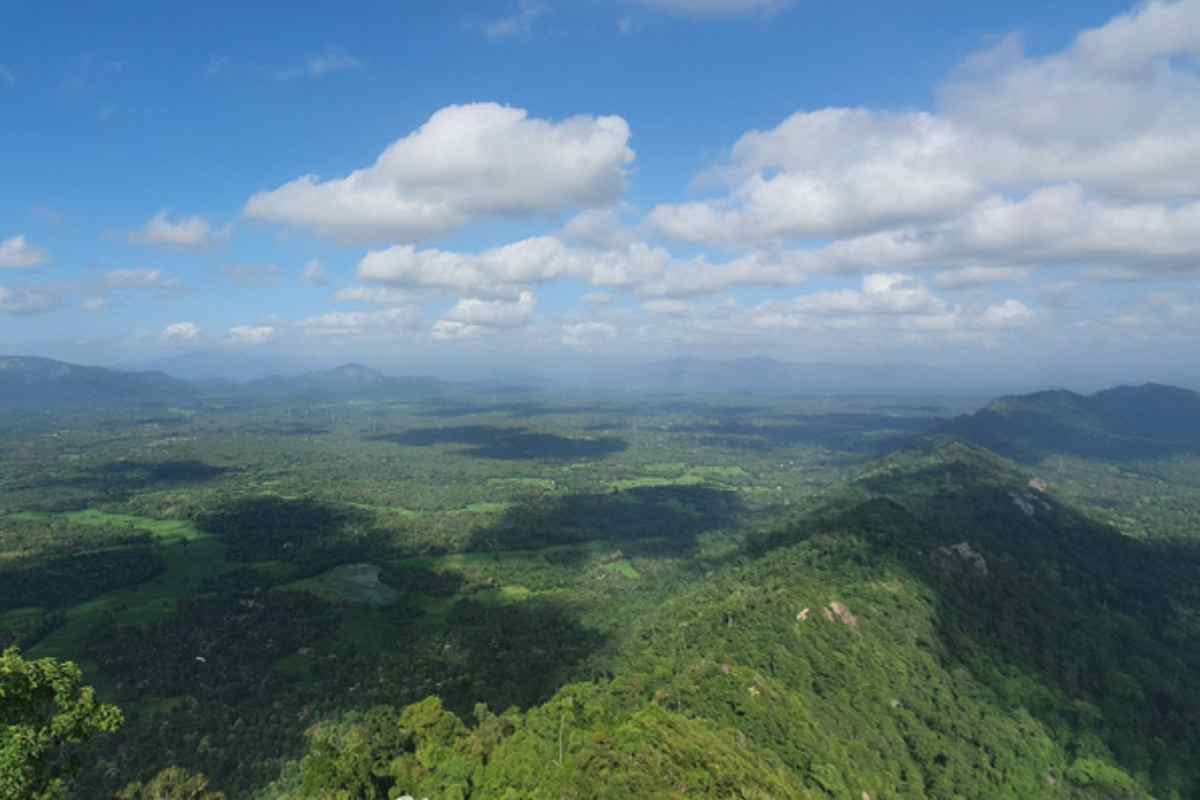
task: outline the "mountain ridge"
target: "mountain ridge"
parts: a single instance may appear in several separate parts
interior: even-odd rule
[[[196,387],[157,371],[123,371],[80,365],[35,356],[0,356],[0,408],[21,410],[152,405],[194,402],[201,394]]]
[[[936,432],[961,438],[1020,461],[1031,462],[1053,453],[1117,459],[1155,457],[1188,452],[1200,452],[1200,392],[1159,383],[1117,386],[1087,395],[1060,389],[997,398],[979,411],[946,421]]]

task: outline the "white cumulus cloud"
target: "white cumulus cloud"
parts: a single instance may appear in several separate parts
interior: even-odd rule
[[[43,313],[50,311],[57,307],[59,303],[57,296],[53,292],[34,289],[12,289],[0,286],[0,313],[15,315],[31,315]]]
[[[417,330],[423,323],[423,316],[420,309],[414,306],[403,306],[376,311],[344,312],[332,312],[307,318],[300,323],[301,328],[307,335],[333,337],[353,337],[371,335],[384,335]]]
[[[230,328],[228,332],[228,338],[231,343],[237,344],[256,345],[268,343],[276,337],[277,331],[275,327],[267,325],[254,326],[238,325]]]
[[[124,268],[107,271],[102,279],[104,288],[112,290],[135,289],[147,289],[170,290],[182,288],[182,280],[159,269],[143,268]]]
[[[563,324],[561,331],[561,342],[568,347],[586,349],[615,338],[618,332],[616,326],[610,323],[592,321]]]
[[[193,342],[201,338],[202,333],[199,327],[195,323],[185,321],[171,324],[165,327],[161,334],[161,339],[166,342],[174,344]]]
[[[6,268],[25,269],[35,267],[44,262],[47,257],[45,251],[29,243],[23,235],[17,235],[0,242],[0,268]]]
[[[168,211],[162,210],[157,213],[143,226],[129,235],[130,240],[137,243],[166,246],[189,249],[204,249],[213,247],[228,238],[230,228],[215,229],[205,217],[197,215],[172,219]]]
[[[792,240],[836,238],[906,226],[938,225],[972,209],[976,203],[1016,202],[1045,190],[1079,191],[1088,203],[1112,209],[1114,213],[1159,207],[1170,217],[1175,203],[1200,195],[1200,73],[1193,67],[1200,50],[1200,4],[1195,0],[1146,3],[1101,27],[1081,33],[1067,49],[1045,57],[1028,56],[1014,37],[969,59],[940,90],[935,112],[834,108],[798,111],[771,130],[747,132],[734,146],[728,161],[706,177],[726,184],[728,191],[710,199],[660,205],[651,212],[649,221],[660,233],[683,241],[732,246]]]
[[[475,298],[465,298],[460,300],[442,317],[444,321],[485,328],[519,328],[529,323],[536,306],[536,298],[532,292],[523,291],[515,301],[497,300],[486,300]]]
[[[623,191],[626,167],[633,161],[628,124],[618,116],[575,116],[558,122],[532,118],[524,110],[492,103],[443,107],[416,131],[390,145],[371,166],[329,181],[308,174],[277,188],[253,195],[244,207],[246,217],[306,228],[348,242],[417,241],[448,233],[476,219],[525,217],[556,213],[567,209],[612,205]]]

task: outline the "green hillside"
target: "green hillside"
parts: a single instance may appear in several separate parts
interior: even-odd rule
[[[1190,390],[1156,384],[1147,384],[1140,386],[1123,386],[1086,396],[1063,390],[1000,398],[976,413],[949,420],[940,428],[940,432],[958,437],[1020,461],[1035,462],[1049,454],[1071,454],[1089,458],[1121,459],[1152,458],[1176,454],[1200,452],[1200,394]]]
[[[712,574],[636,623],[610,679],[569,685],[535,708],[496,715],[482,706],[464,721],[433,698],[402,710],[383,706],[312,729],[310,752],[267,797],[556,798],[560,797],[915,798],[1085,798],[1192,797],[1199,789],[1200,663],[1191,579],[1200,563],[1196,554],[1155,550],[1100,527],[1027,484],[1027,476],[987,452],[952,443],[900,453],[875,464],[830,497],[822,509],[751,543]]]

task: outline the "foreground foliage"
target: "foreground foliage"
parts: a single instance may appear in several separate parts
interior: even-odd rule
[[[16,648],[9,648],[0,655],[0,800],[51,800],[67,796],[68,782],[76,767],[73,747],[96,735],[115,732],[122,724],[122,713],[114,706],[97,702],[93,688],[82,685],[82,673],[72,662],[60,663],[51,659],[25,660]]]

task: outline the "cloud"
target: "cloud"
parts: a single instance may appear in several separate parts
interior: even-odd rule
[[[0,268],[25,269],[35,267],[45,262],[47,258],[45,251],[29,243],[23,235],[17,235],[8,239],[0,241]]]
[[[235,285],[242,288],[269,288],[278,284],[282,271],[278,265],[271,264],[263,265],[246,265],[228,265],[222,268],[222,273]]]
[[[328,280],[320,260],[314,259],[306,263],[302,273],[302,277],[303,281],[312,285],[320,286],[324,286],[328,284]]]
[[[891,318],[900,327],[923,329],[955,327],[958,322],[958,309],[933,294],[924,283],[910,275],[895,273],[876,273],[863,276],[859,290],[849,289],[817,292],[785,300],[768,301],[756,308],[753,323],[756,327],[771,328],[847,329],[877,326],[880,320]]]
[[[15,72],[10,68],[3,64],[0,64],[0,82],[9,85],[15,85],[17,78]]]
[[[220,230],[216,229],[203,217],[196,215],[172,220],[167,210],[157,212],[142,228],[129,234],[130,241],[143,244],[158,245],[188,249],[207,249],[215,246],[228,238],[230,231],[228,226]]]
[[[792,5],[795,0],[640,0],[644,5],[661,10],[696,16],[725,16],[752,13],[772,13]]]
[[[513,14],[483,23],[482,30],[485,36],[492,39],[508,38],[515,36],[526,36],[530,34],[536,21],[547,13],[549,9],[545,4],[536,0],[519,0]]]
[[[670,314],[674,315],[687,313],[690,308],[689,304],[685,301],[674,299],[661,299],[644,302],[641,307],[647,311],[657,314]]]
[[[283,66],[266,72],[269,76],[281,81],[289,81],[303,78],[316,79],[362,66],[362,62],[339,47],[330,45],[318,52],[309,55],[300,63]]]
[[[613,297],[610,293],[604,292],[588,292],[583,295],[582,299],[584,303],[590,306],[605,306],[613,302]]]
[[[580,322],[564,324],[561,329],[561,341],[565,346],[580,349],[587,349],[617,337],[618,329],[613,324],[602,322]]]
[[[309,57],[306,61],[308,74],[313,77],[321,77],[333,73],[361,66],[361,61],[350,55],[340,48],[334,47],[328,47],[322,51]]]
[[[1032,275],[1033,269],[1025,267],[990,267],[977,266],[948,270],[938,273],[933,281],[938,288],[952,290],[974,288],[991,285],[992,283],[1025,281]]]
[[[338,290],[334,296],[336,302],[352,303],[356,302],[395,306],[414,305],[428,298],[420,292],[377,286],[366,287],[360,286],[352,286]]]
[[[205,78],[214,78],[228,72],[233,63],[231,57],[224,55],[218,55],[210,58],[206,63],[203,70],[203,74]]]
[[[368,253],[359,264],[357,276],[364,281],[400,288],[441,290],[450,293],[515,298],[523,288],[567,277],[583,280],[595,286],[614,287],[631,287],[662,273],[671,260],[666,251],[639,242],[622,249],[609,250],[572,247],[555,236],[534,237],[478,253],[465,253],[432,249],[420,250],[408,244]]]
[[[450,233],[475,220],[549,215],[572,209],[612,205],[623,192],[626,167],[633,161],[629,127],[622,118],[579,116],[556,122],[530,118],[525,110],[489,103],[443,107],[415,132],[391,144],[372,165],[342,178],[324,181],[313,175],[305,175],[275,189],[253,195],[242,212],[249,218],[305,228],[350,244],[384,240],[414,242]]]
[[[333,337],[355,337],[371,335],[389,335],[416,330],[422,326],[424,321],[420,308],[413,306],[404,306],[372,312],[333,312],[307,318],[300,323],[301,328],[307,335]]]
[[[239,325],[230,328],[228,332],[228,340],[234,344],[257,345],[268,343],[275,338],[277,331],[275,327],[266,325],[257,326]]]
[[[964,173],[958,161],[959,134],[951,124],[928,113],[882,113],[859,109],[830,109],[793,115],[772,131],[747,133],[738,141],[724,175],[735,182],[732,194],[721,200],[657,206],[648,221],[664,235],[684,241],[729,244],[791,238],[821,238],[862,232],[893,224],[930,219],[961,208],[981,191],[976,178]]]
[[[532,292],[523,291],[515,301],[497,300],[485,300],[474,298],[461,299],[443,317],[443,321],[483,328],[493,328],[508,329],[522,327],[530,321],[536,306],[536,299]]]
[[[457,341],[477,338],[485,333],[485,329],[480,326],[446,320],[438,320],[431,330],[432,338],[439,341]]]
[[[14,315],[32,315],[44,313],[55,309],[59,304],[58,298],[51,292],[35,289],[11,289],[4,287],[0,287],[0,313]]]
[[[638,238],[633,229],[622,220],[620,210],[613,208],[587,209],[574,216],[562,229],[562,238],[570,242],[601,248],[614,249],[628,246],[635,243]]]
[[[99,312],[109,307],[110,301],[108,297],[100,296],[85,298],[80,304],[80,308],[85,311],[92,312]]]
[[[1075,188],[1091,203],[1113,208],[1174,205],[1200,193],[1200,73],[1193,67],[1200,52],[1200,2],[1150,2],[1098,29],[1082,32],[1066,50],[1044,57],[1027,56],[1015,37],[969,59],[939,90],[939,108],[932,112],[902,112],[856,108],[830,108],[796,112],[772,130],[746,132],[734,146],[727,161],[704,177],[725,187],[725,193],[711,198],[653,208],[648,221],[663,235],[683,241],[730,247],[863,235],[900,226],[937,225],[971,210],[978,203],[1012,202],[1058,186]]]
[[[160,337],[164,342],[175,344],[194,342],[200,339],[202,335],[200,328],[192,322],[179,322],[168,325],[164,328]]]
[[[1013,299],[1009,299],[1002,302],[989,306],[980,317],[980,323],[986,327],[998,328],[1017,327],[1030,323],[1035,317],[1034,312],[1023,303]]]
[[[159,269],[143,268],[125,268],[112,270],[105,273],[102,282],[105,289],[114,290],[141,289],[175,290],[183,287],[182,281],[178,278],[165,273]]]

